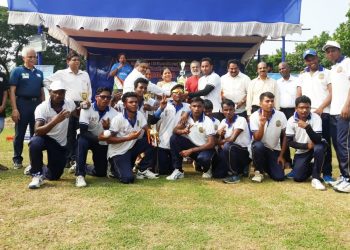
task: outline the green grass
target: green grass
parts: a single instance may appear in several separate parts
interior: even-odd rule
[[[82,189],[74,188],[74,176],[66,173],[60,181],[46,183],[41,189],[35,190],[26,189],[31,178],[23,175],[22,170],[12,170],[0,172],[0,198],[1,202],[0,225],[0,249],[167,249],[344,249],[350,249],[349,225],[350,217],[350,196],[346,194],[339,194],[329,188],[324,192],[314,190],[309,183],[295,183],[289,180],[281,183],[274,182],[269,179],[260,184],[255,184],[246,179],[235,185],[227,185],[218,180],[202,180],[199,174],[194,172],[191,167],[187,167],[185,179],[174,182],[165,181],[164,177],[158,180],[141,180],[132,185],[123,185],[111,179],[87,177],[89,187]],[[0,162],[11,167],[12,143],[6,142],[5,137],[14,131],[7,129],[0,136]],[[28,164],[28,154],[26,146],[24,163]]]

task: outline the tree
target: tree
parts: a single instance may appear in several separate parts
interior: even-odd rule
[[[345,56],[346,55],[350,56],[350,9],[345,16],[348,18],[346,22],[340,24],[338,28],[336,30],[333,36],[333,39],[340,43],[342,52]]]

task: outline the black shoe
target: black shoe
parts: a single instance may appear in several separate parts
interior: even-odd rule
[[[0,169],[1,171],[5,171],[9,169],[5,166],[1,164],[0,165]]]

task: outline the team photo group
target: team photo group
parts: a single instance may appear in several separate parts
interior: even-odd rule
[[[68,67],[45,78],[40,70],[36,68],[36,52],[28,47],[22,50],[23,65],[14,68],[8,80],[1,75],[1,109],[10,99],[12,110],[12,119],[15,124],[15,134],[13,144],[13,169],[23,169],[23,144],[28,125],[30,129],[29,156],[30,164],[24,168],[24,174],[32,177],[28,187],[32,189],[40,188],[46,180],[59,180],[65,169],[76,176],[75,187],[87,187],[86,175],[114,178],[122,183],[129,184],[141,179],[153,179],[164,178],[170,181],[176,181],[185,177],[184,166],[191,163],[204,179],[217,178],[228,184],[234,184],[246,177],[259,184],[267,177],[275,181],[283,181],[288,178],[298,182],[310,181],[315,190],[326,190],[326,185],[338,192],[350,193],[349,145],[350,97],[350,59],[342,55],[340,45],[335,41],[328,41],[319,52],[311,48],[302,53],[306,68],[297,76],[291,75],[288,62],[282,62],[277,66],[281,77],[277,81],[268,76],[268,66],[264,61],[257,64],[257,78],[251,79],[240,71],[241,63],[236,60],[228,60],[226,74],[220,76],[213,71],[213,62],[209,57],[190,63],[191,74],[181,83],[173,81],[174,76],[169,68],[162,68],[160,81],[156,84],[151,82],[151,73],[148,61],[138,59],[132,67],[128,62],[125,54],[119,54],[109,73],[114,80],[114,88],[100,87],[93,93],[88,73],[80,69],[81,57],[71,50],[66,59]],[[329,70],[319,64],[318,53],[323,53],[333,65]],[[340,178],[332,173],[338,163]],[[88,151],[92,152],[91,156],[93,164],[88,164]],[[332,147],[337,161],[332,162]],[[47,163],[42,154],[47,151]],[[50,90],[45,98],[45,88]],[[254,168],[250,176],[250,167]]]

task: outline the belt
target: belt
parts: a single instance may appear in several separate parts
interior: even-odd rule
[[[17,96],[17,98],[31,101],[39,101],[40,98],[38,97],[31,97],[21,96]]]

